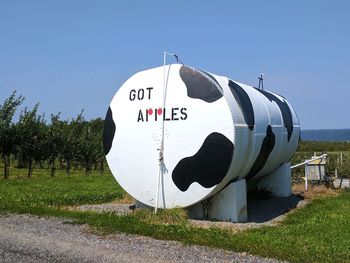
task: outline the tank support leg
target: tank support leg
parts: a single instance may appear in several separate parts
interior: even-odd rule
[[[248,185],[249,190],[250,189],[265,190],[270,192],[273,196],[284,197],[290,196],[292,194],[291,181],[292,183],[291,174],[291,166],[289,162],[282,165],[271,173],[261,178],[260,178]]]
[[[231,183],[222,190],[213,196],[208,199],[198,203],[194,205],[189,208],[189,213],[190,217],[200,219],[212,219],[221,221],[240,222],[247,222],[247,200],[246,183],[245,179],[234,182]]]

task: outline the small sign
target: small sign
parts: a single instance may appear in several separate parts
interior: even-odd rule
[[[317,159],[306,164],[305,169],[306,169],[305,172],[309,181],[322,181],[325,177],[325,170],[326,158],[321,158],[323,159]]]

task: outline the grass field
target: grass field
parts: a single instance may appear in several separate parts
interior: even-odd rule
[[[20,176],[22,169],[18,169],[12,177],[13,178],[8,180],[0,179],[0,211],[26,212],[32,210],[39,210],[45,208],[55,207],[65,205],[98,203],[108,202],[115,199],[122,198],[124,192],[119,186],[113,177],[109,174],[104,176],[93,174],[89,176],[78,175],[77,171],[70,176],[65,176],[63,171],[59,172],[58,176],[52,177],[48,176],[50,170],[43,170],[36,169],[32,179],[27,179],[26,176]]]
[[[94,229],[100,233],[107,233],[122,232],[150,236],[159,239],[177,240],[187,244],[197,244],[243,252],[243,251],[262,256],[271,257],[294,262],[350,262],[350,191],[342,192],[336,196],[316,199],[308,206],[289,215],[285,221],[278,227],[266,227],[237,232],[214,228],[204,229],[192,226],[187,222],[185,212],[180,209],[161,211],[155,216],[150,212],[142,210],[126,216],[119,216],[111,213],[99,214],[91,212],[64,211],[61,207],[69,205],[99,203],[106,202],[123,198],[125,194],[111,175],[72,176],[68,177],[58,173],[58,177],[52,178],[39,172],[30,180],[17,174],[8,180],[0,179],[0,212],[27,213],[45,216],[53,216],[71,218],[77,223],[87,223]]]

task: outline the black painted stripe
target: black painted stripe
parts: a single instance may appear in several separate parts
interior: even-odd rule
[[[258,174],[263,168],[265,165],[273,149],[275,144],[275,136],[270,125],[267,126],[266,134],[265,138],[264,138],[258,155],[253,165],[248,173],[246,177],[246,181],[252,178]]]
[[[180,76],[187,88],[187,93],[188,97],[196,99],[200,99],[209,103],[214,102],[219,99],[223,96],[219,90],[220,86],[217,87],[216,82],[211,81],[209,77],[202,73],[197,70],[190,68],[186,66],[182,66],[180,69]]]
[[[220,133],[214,132],[207,136],[203,144],[197,153],[191,157],[187,157],[179,161],[172,173],[172,178],[175,185],[183,192],[187,190],[192,183],[197,182],[202,186],[206,188],[209,188],[219,184],[226,175],[229,169],[233,157],[234,145],[227,137]]]
[[[248,126],[249,129],[252,130],[254,129],[255,122],[254,109],[248,94],[245,91],[245,90],[236,83],[230,80],[229,81],[229,86],[231,91],[243,114],[245,121]]]
[[[105,155],[107,155],[109,152],[112,146],[113,139],[115,134],[116,128],[114,121],[113,121],[111,108],[109,106],[109,109],[108,109],[104,123],[103,139],[103,143]]]
[[[293,124],[292,113],[289,106],[285,100],[282,100],[278,98],[278,97],[271,93],[263,90],[257,89],[255,90],[257,90],[261,93],[268,99],[272,102],[273,101],[277,104],[281,112],[283,120],[284,125],[287,130],[288,136],[288,141],[289,143],[293,130]]]
[[[214,82],[215,82],[220,89],[223,94],[223,90],[221,86],[214,76],[207,72],[200,70],[199,71],[204,74]]]

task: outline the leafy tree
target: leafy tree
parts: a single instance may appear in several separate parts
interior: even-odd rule
[[[15,113],[19,105],[21,105],[24,99],[25,98],[21,95],[17,97],[15,90],[10,97],[6,99],[2,105],[0,103],[0,153],[2,157],[4,164],[4,177],[6,180],[9,176],[10,157],[14,152],[17,140],[16,139],[16,131],[15,126],[12,120]]]
[[[96,129],[100,124],[99,120],[93,120],[95,121],[88,122],[84,121],[83,130],[79,138],[78,149],[78,155],[77,155],[79,163],[85,168],[85,174],[87,175],[91,171],[93,166],[100,158],[100,147],[102,139],[100,133],[98,129]]]
[[[28,165],[28,178],[32,178],[33,165],[33,161],[41,161],[45,159],[47,153],[45,145],[45,141],[47,137],[47,132],[45,120],[44,115],[37,115],[39,104],[36,104],[31,111],[26,108],[21,112],[17,128],[19,139],[19,144],[22,158],[25,160]]]
[[[61,120],[60,117],[60,113],[59,113],[55,115],[51,113],[51,122],[49,126],[47,128],[47,132],[46,147],[49,164],[50,166],[51,164],[51,176],[53,177],[55,174],[56,169],[55,164],[56,159],[57,159],[62,151],[62,148],[64,144],[64,130],[66,127],[66,122]]]
[[[70,175],[71,166],[73,161],[78,159],[79,137],[80,137],[83,130],[84,123],[85,121],[83,115],[83,111],[81,111],[77,116],[74,120],[74,118],[70,121],[64,122],[62,133],[63,139],[63,143],[61,151],[61,157],[65,160],[66,164],[66,171],[67,175]]]
[[[69,175],[73,163],[77,163],[79,166],[84,168],[86,175],[94,168],[100,170],[102,175],[104,168],[104,154],[102,142],[102,137],[104,122],[101,118],[94,119],[90,121],[86,121],[83,115],[83,111],[74,118],[70,120],[61,120],[60,113],[51,115],[49,124],[46,123],[44,115],[38,115],[39,104],[37,104],[31,109],[25,108],[20,114],[18,123],[14,124],[12,118],[18,107],[25,99],[21,96],[17,97],[15,91],[0,107],[0,154],[5,165],[5,178],[9,177],[10,158],[12,154],[17,158],[19,164],[28,168],[28,178],[32,177],[32,172],[35,164],[41,164],[47,161],[51,170],[51,176],[55,175],[57,160],[65,161],[67,175]]]
[[[104,120],[100,118],[97,118],[90,121],[90,126],[95,138],[94,143],[96,154],[95,168],[97,171],[97,166],[98,164],[101,176],[104,170],[105,155],[103,145],[103,134],[104,124]]]

